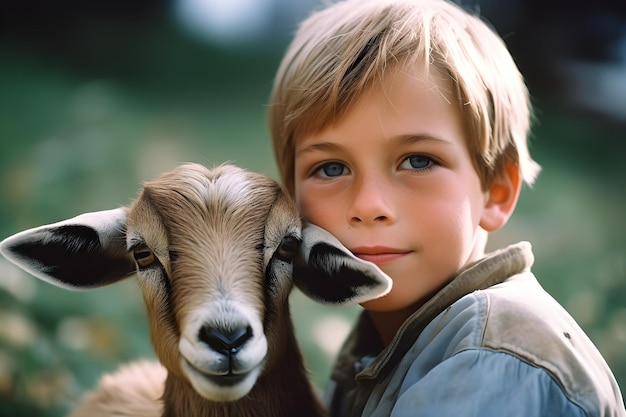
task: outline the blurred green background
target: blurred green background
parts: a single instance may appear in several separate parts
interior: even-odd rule
[[[0,3],[0,238],[31,227],[68,218],[77,214],[129,204],[144,181],[187,160],[210,165],[227,161],[277,177],[265,121],[267,100],[275,68],[297,22],[317,1],[241,0],[229,2],[244,9],[221,11],[216,1],[72,1],[46,2],[13,0]],[[516,213],[505,229],[491,237],[491,249],[523,239],[533,242],[536,256],[535,272],[542,284],[571,312],[604,354],[622,387],[626,387],[626,114],[626,42],[622,41],[623,56],[614,52],[620,31],[595,33],[588,24],[587,38],[599,40],[590,54],[589,39],[554,35],[549,13],[533,2],[511,1],[507,14],[485,1],[482,11],[504,36],[526,76],[535,101],[537,119],[532,142],[533,153],[544,168],[534,188],[524,190]],[[120,363],[141,357],[154,357],[148,338],[147,323],[141,296],[132,279],[112,287],[86,292],[68,292],[37,281],[0,259],[0,416],[63,416],[78,396],[95,383],[102,372],[114,370]],[[323,390],[334,353],[359,309],[331,309],[316,305],[295,292],[291,298],[299,338],[315,383]],[[581,28],[579,20],[591,13],[571,6],[571,27]],[[599,81],[616,77],[610,88]],[[196,18],[203,16],[208,16],[202,27]],[[569,26],[562,24],[557,29],[566,33]]]

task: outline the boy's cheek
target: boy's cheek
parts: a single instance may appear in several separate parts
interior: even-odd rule
[[[297,206],[300,214],[303,219],[309,222],[316,224],[321,227],[323,227],[318,220],[324,216],[319,212],[324,211],[310,198],[301,198],[297,200]]]
[[[296,180],[295,187],[295,199],[297,207],[302,217],[310,221],[309,216],[314,215],[320,210],[320,203],[323,197],[311,187],[307,187],[306,181],[300,182]]]

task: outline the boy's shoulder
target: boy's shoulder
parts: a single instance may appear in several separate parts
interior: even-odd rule
[[[426,345],[435,342],[444,344],[446,348],[442,350],[442,359],[469,349],[488,349],[512,354],[527,362],[530,358],[534,362],[540,358],[549,357],[553,354],[554,349],[571,341],[571,337],[583,336],[588,341],[584,333],[571,317],[540,285],[533,274],[527,270],[509,277],[504,281],[488,287],[475,290],[459,298],[434,318],[424,329],[415,342],[421,351]]]
[[[416,346],[422,343],[432,344],[429,348],[422,346],[419,351],[434,351],[432,343],[437,344],[442,352],[440,360],[444,361],[461,353],[467,354],[473,352],[477,354],[503,353],[533,367],[544,370],[561,388],[568,398],[586,410],[602,408],[597,402],[613,405],[618,398],[611,395],[620,391],[607,364],[594,344],[566,310],[543,289],[531,272],[522,272],[511,277],[505,281],[485,289],[475,291],[463,297],[437,316],[417,339]]]

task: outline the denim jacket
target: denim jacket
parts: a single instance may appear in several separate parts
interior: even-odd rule
[[[530,269],[534,260],[529,242],[522,242],[488,255],[462,272],[411,316],[400,328],[389,346],[383,348],[366,312],[362,314],[341,350],[333,371],[326,398],[333,417],[372,416],[399,417],[411,416],[464,417],[597,416],[626,416],[623,400],[614,376],[595,346],[573,319],[539,284]]]

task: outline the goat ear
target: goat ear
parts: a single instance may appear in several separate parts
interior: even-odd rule
[[[0,242],[0,253],[11,262],[38,278],[57,286],[69,289],[85,289],[104,286],[124,278],[135,272],[134,262],[126,249],[125,233],[127,208],[88,213],[60,222],[30,229],[11,236]]]
[[[311,298],[323,304],[338,305],[348,305],[362,303],[385,295],[391,290],[392,280],[374,264],[357,258],[331,234],[327,231],[315,225],[308,224],[303,227],[302,234],[302,243],[300,253],[294,264],[294,284],[304,293]]]

